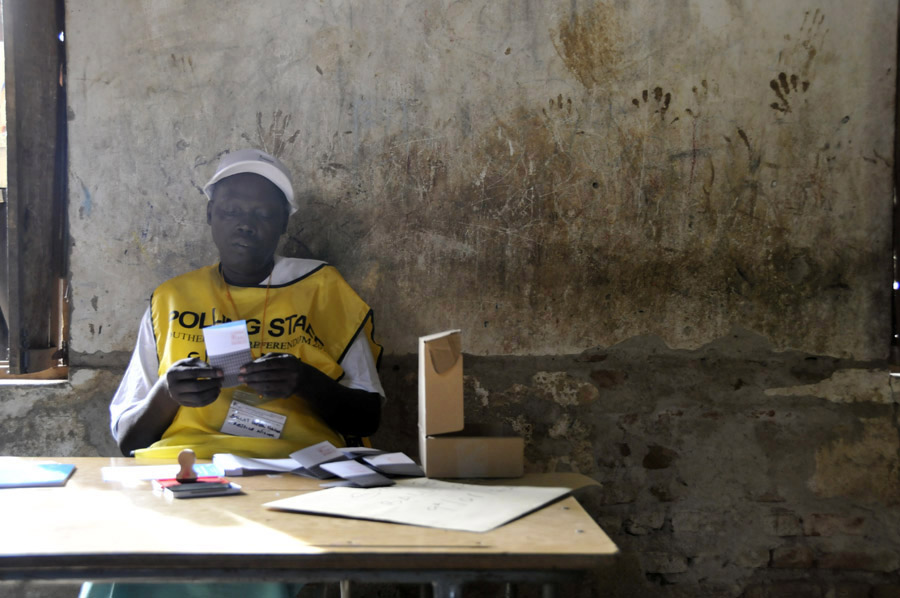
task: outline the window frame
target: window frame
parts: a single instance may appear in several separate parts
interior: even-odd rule
[[[67,313],[67,209],[67,131],[65,85],[64,0],[3,0],[3,40],[5,59],[8,165],[7,220],[7,286],[9,314],[4,314],[9,330],[9,376],[51,371],[50,377],[57,377],[66,361]]]

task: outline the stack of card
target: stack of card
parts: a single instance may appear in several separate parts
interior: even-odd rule
[[[363,447],[337,448],[327,441],[293,452],[288,459],[253,459],[226,454],[213,454],[213,462],[221,467],[226,475],[251,475],[255,473],[287,473],[320,479],[338,477],[343,479],[322,484],[327,487],[340,486],[373,487],[394,485],[393,476],[418,477],[424,476],[423,470],[410,458],[401,452],[389,453],[373,448]]]
[[[184,482],[174,479],[161,479],[151,481],[154,490],[170,498],[190,498],[241,494],[240,486],[223,477],[201,477],[191,482]]]
[[[224,374],[223,386],[227,388],[239,385],[238,377],[240,367],[252,361],[249,338],[245,319],[203,328],[203,332],[209,364],[222,370]]]

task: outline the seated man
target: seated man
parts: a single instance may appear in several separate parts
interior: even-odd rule
[[[286,457],[292,452],[327,439],[337,446],[373,433],[379,424],[383,391],[375,368],[382,349],[373,339],[373,313],[334,268],[320,261],[280,257],[274,254],[289,217],[297,209],[289,174],[281,162],[262,151],[247,149],[226,154],[204,190],[208,197],[207,220],[221,262],[168,280],[156,289],[140,325],[136,347],[124,377],[110,405],[112,433],[125,456],[175,458],[182,449],[191,447],[200,459],[227,452],[252,457]],[[202,328],[213,324],[246,319],[254,359],[242,367],[238,387],[223,388],[223,371],[206,363]],[[273,423],[286,416],[276,438],[236,435],[233,427],[221,430],[234,402],[244,403],[274,414]]]
[[[383,392],[375,367],[382,350],[374,341],[372,312],[334,268],[320,261],[275,256],[276,247],[296,206],[290,178],[283,163],[259,150],[241,150],[225,155],[204,191],[208,197],[207,220],[221,262],[168,280],[156,289],[141,322],[134,354],[110,406],[112,433],[125,456],[175,458],[183,449],[190,448],[202,459],[221,451],[252,457],[287,457],[291,452],[325,440],[342,447],[350,439],[371,435],[379,425]],[[292,598],[302,586],[296,584],[260,583],[170,584],[83,584],[81,598],[142,597],[233,597]],[[238,387],[223,388],[223,372],[200,359],[206,352],[201,328],[209,325],[246,319],[254,359],[242,367]],[[239,435],[221,430],[235,400],[286,418],[275,438]]]

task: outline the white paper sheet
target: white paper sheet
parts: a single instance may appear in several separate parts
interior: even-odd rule
[[[302,468],[295,460],[288,458],[256,458],[242,457],[227,453],[215,453],[212,458],[213,463],[221,469],[228,476],[236,476],[251,475],[257,473],[293,473],[302,474]]]
[[[335,475],[319,466],[325,463],[347,459],[347,456],[328,441],[323,441],[319,443],[291,453],[289,457],[301,465],[305,474],[314,477],[321,479],[327,479]]]
[[[101,471],[103,482],[119,482],[174,478],[180,470],[178,463],[170,465],[118,466],[103,467]],[[222,469],[212,463],[194,464],[194,470],[198,476],[224,476]]]
[[[403,453],[399,452],[395,452],[363,457],[363,460],[377,470],[388,475],[420,477],[425,476],[425,473],[413,460]]]
[[[323,463],[320,467],[326,471],[347,481],[357,486],[366,488],[393,485],[395,482],[372,469],[356,461],[349,460]]]
[[[425,478],[417,478],[397,481],[396,486],[361,489],[338,487],[266,503],[267,508],[331,515],[474,532],[486,532],[534,510],[569,493],[569,488],[520,486],[489,486],[454,483]]]

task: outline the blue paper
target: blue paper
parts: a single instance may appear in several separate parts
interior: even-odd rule
[[[58,486],[64,486],[69,478],[75,470],[75,466],[70,464],[42,464],[22,462],[10,463],[0,463],[0,488],[12,488]]]

